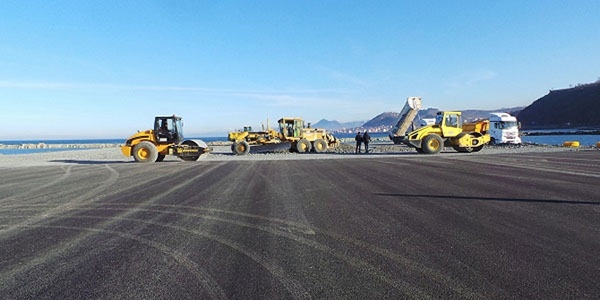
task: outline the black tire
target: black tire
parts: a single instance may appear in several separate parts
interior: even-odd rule
[[[326,151],[328,147],[327,143],[325,140],[321,139],[318,139],[313,142],[313,150],[317,153],[321,153]]]
[[[184,161],[197,161],[202,153],[204,152],[204,148],[203,148],[198,149],[198,150],[200,154],[191,156],[180,156],[178,157]],[[191,140],[187,140],[183,142],[182,145],[186,145],[192,147],[198,147],[198,145],[194,142]]]
[[[422,148],[424,153],[427,154],[436,154],[440,153],[442,149],[444,144],[443,140],[439,135],[435,134],[430,134],[423,139],[422,144]]]
[[[296,151],[299,153],[306,153],[311,151],[311,143],[306,139],[300,139],[296,144]]]
[[[155,162],[158,158],[158,151],[155,145],[148,141],[142,141],[133,147],[132,156],[136,162],[149,163]]]
[[[232,146],[232,152],[237,155],[245,155],[249,153],[250,151],[250,145],[245,141],[240,141],[242,142],[234,143]]]
[[[162,162],[164,160],[165,156],[166,155],[160,154],[159,154],[156,160],[156,162]]]

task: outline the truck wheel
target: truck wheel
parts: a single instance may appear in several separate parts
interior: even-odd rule
[[[439,135],[435,134],[430,134],[423,139],[422,148],[424,153],[429,154],[435,154],[440,153],[443,147],[443,140]]]
[[[296,147],[296,151],[299,153],[303,153],[310,152],[311,150],[311,143],[306,139],[301,139],[297,142]]]
[[[145,163],[155,162],[158,158],[158,151],[156,147],[153,143],[146,141],[142,141],[133,147],[133,151],[132,155],[135,161]]]
[[[250,149],[250,148],[249,144],[245,141],[240,141],[242,142],[234,143],[232,146],[232,150],[234,154],[239,155],[245,155],[249,153]]]
[[[318,139],[313,142],[313,148],[316,153],[320,153],[326,151],[327,149],[327,143],[325,140],[321,139]]]
[[[162,162],[164,160],[165,156],[166,155],[160,154],[159,154],[156,160],[156,162]]]

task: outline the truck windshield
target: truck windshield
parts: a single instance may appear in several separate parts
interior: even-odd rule
[[[498,122],[497,125],[496,125],[498,129],[509,129],[518,127],[518,123],[515,121],[502,121]]]

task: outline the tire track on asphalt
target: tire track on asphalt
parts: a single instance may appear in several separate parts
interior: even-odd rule
[[[68,202],[54,207],[22,222],[11,226],[0,233],[2,235],[8,235],[23,225],[29,225],[34,224],[54,215],[58,214],[71,206],[75,205],[84,200],[88,199],[91,195],[95,195],[112,185],[119,179],[119,172],[107,165],[103,165],[110,172],[109,177],[98,186],[74,198]],[[69,166],[63,176],[53,182],[49,183],[46,187],[54,185],[58,182],[62,181],[71,176],[71,166]]]
[[[463,284],[456,281],[432,268],[403,257],[395,252],[349,237],[301,223],[282,219],[269,217],[241,212],[230,211],[218,209],[189,206],[157,204],[152,204],[148,207],[155,207],[158,209],[153,209],[135,208],[136,210],[161,214],[168,213],[191,217],[196,217],[259,230],[281,236],[312,247],[325,253],[329,253],[328,247],[317,242],[304,239],[291,232],[297,232],[306,235],[310,235],[321,234],[371,252],[387,258],[405,268],[424,275],[458,293],[463,297],[469,299],[480,299],[486,297],[470,289]],[[182,209],[189,211],[196,210],[255,219],[268,222],[281,224],[286,226],[286,228],[271,228],[250,223],[216,217],[211,215],[203,215],[191,213],[165,210],[159,208]],[[110,204],[117,208],[104,207],[100,210],[130,210],[127,208],[119,208],[119,206],[132,206],[129,204]],[[383,282],[387,283],[394,282],[391,275],[388,274],[388,279]],[[335,250],[338,257],[347,255],[345,253]],[[96,210],[96,207],[84,208],[80,207],[80,209],[87,210]],[[430,298],[430,295],[421,295],[425,298]],[[313,247],[315,243],[322,245]],[[251,257],[243,252],[239,253]],[[363,260],[363,264],[370,264]],[[355,266],[360,264],[354,264],[349,264]]]
[[[521,169],[541,171],[546,172],[563,174],[570,175],[584,176],[587,177],[600,178],[600,172],[594,173],[589,172],[585,173],[561,169],[558,167],[553,168],[529,165],[529,164],[507,162],[507,161],[498,162],[491,160],[487,160],[475,159],[467,157],[462,158],[460,157],[455,156],[451,157],[445,157],[446,159],[451,160],[460,161],[464,161],[481,164],[487,164],[499,166],[519,168]],[[580,166],[588,166],[583,164]]]
[[[4,204],[10,201],[15,200],[39,191],[58,184],[66,179],[71,176],[73,166],[71,165],[66,167],[63,166],[59,167],[64,170],[64,173],[59,177],[45,184],[35,187],[28,189],[26,192],[11,196],[0,200],[0,204]]]
[[[90,233],[100,233],[114,235],[118,237],[135,241],[158,250],[164,254],[173,258],[180,264],[187,268],[198,280],[204,288],[209,294],[212,299],[228,299],[225,293],[215,280],[209,275],[207,271],[181,253],[161,243],[143,238],[139,236],[117,231],[104,229],[83,227],[51,225],[36,225],[26,224],[17,226],[24,228],[39,228],[48,229],[67,230],[86,231]],[[31,261],[25,266],[0,275],[0,282],[6,283],[8,279],[13,279],[17,278],[16,274],[24,272],[34,266],[43,262],[48,258],[42,257],[37,260]],[[37,278],[46,281],[46,286],[50,285],[49,278]]]
[[[40,215],[26,221],[28,223],[34,223],[51,216],[56,213],[58,213],[62,210],[67,209],[72,205],[89,203],[97,200],[99,194],[115,184],[120,176],[120,172],[108,165],[102,165],[101,167],[106,168],[110,173],[109,177],[99,186],[96,187],[83,193],[64,204],[59,205],[48,211],[39,213]],[[13,196],[12,201],[33,193],[41,191],[49,187],[59,184],[75,174],[73,170],[73,164],[66,167],[62,166],[60,167],[66,171],[61,177],[39,187],[31,189],[24,193]],[[163,175],[158,175],[155,177],[150,177],[143,181],[138,180],[138,177],[134,177],[136,185],[142,185],[152,181],[162,176]],[[106,196],[110,194],[116,194],[122,191],[118,189],[112,189],[109,194],[104,194],[101,196]],[[126,185],[125,188],[128,189],[134,188],[130,185]],[[5,234],[12,230],[6,230],[4,233]]]
[[[88,208],[87,210],[93,211],[98,210],[110,210],[127,211],[125,215],[129,215],[139,211],[156,213],[160,215],[166,213],[179,215],[188,217],[201,218],[230,224],[262,231],[278,236],[283,237],[298,243],[303,244],[321,252],[332,256],[345,262],[356,269],[393,287],[399,291],[407,293],[406,296],[417,295],[417,299],[430,299],[431,296],[402,280],[394,279],[392,275],[369,263],[359,258],[348,256],[345,251],[341,251],[328,246],[316,241],[308,239],[294,234],[288,231],[236,220],[231,220],[213,216],[208,216],[184,212],[177,212],[154,209],[149,209],[135,208],[131,209],[121,208],[104,208]],[[295,227],[306,227],[302,232],[312,231],[324,233],[326,232],[300,223],[281,220],[278,222]],[[161,226],[169,226],[167,225],[158,223],[154,224],[150,221],[127,218],[119,216],[111,218],[113,222],[117,220],[125,220],[136,221]],[[357,243],[351,239],[344,238],[353,244],[362,246],[367,244]],[[260,216],[260,219],[267,221],[278,220]],[[385,251],[379,251],[375,253],[379,253],[385,255],[390,255]],[[251,258],[252,254],[241,252],[240,253]],[[250,216],[250,214],[242,214],[246,216]],[[392,256],[388,258],[397,259]],[[371,250],[372,247],[365,248]],[[272,261],[271,264],[276,265]],[[236,250],[242,250],[241,248]]]
[[[309,226],[301,223],[240,212],[236,212],[217,209],[210,209],[187,206],[154,204],[154,202],[176,190],[194,182],[198,178],[204,175],[207,172],[204,172],[170,189],[159,195],[156,195],[149,200],[137,206],[139,207],[150,206],[159,207],[193,209],[216,213],[220,213],[263,220],[267,222],[283,224],[287,228],[273,229],[257,227],[250,223],[232,223],[239,226],[243,226],[277,234],[310,246],[318,250],[328,253],[332,251],[330,247],[324,245],[317,242],[304,239],[293,234],[294,231],[302,234],[314,235],[316,232],[370,251],[387,258],[408,269],[417,271],[426,274],[433,280],[452,287],[452,283],[449,284],[449,278],[432,269],[423,267],[417,263],[391,251],[351,238]],[[380,277],[377,273],[377,267],[371,266],[365,261],[358,262],[350,258],[346,258],[344,252],[336,252],[337,257],[347,262],[354,267],[362,271],[369,270],[367,273],[374,277]],[[391,275],[383,276],[385,282],[399,288],[407,288],[402,285],[408,283],[397,284]],[[452,288],[466,297],[473,298],[473,292],[463,289],[458,285],[453,286],[459,289]],[[231,223],[231,221],[226,219],[212,217],[214,221],[227,222]],[[126,216],[136,211],[131,211],[120,216]],[[158,213],[165,213],[164,210],[152,211]],[[121,205],[131,206],[131,204],[123,204]],[[242,252],[243,255],[251,256]],[[211,170],[217,167],[219,166],[214,166]],[[420,294],[426,296],[418,292],[415,294]]]
[[[232,241],[228,241],[224,239],[220,242],[215,235],[212,240],[219,242],[230,247],[235,250],[252,259],[269,271],[278,281],[282,282],[285,287],[289,288],[289,292],[293,295],[295,299],[307,299],[311,297],[309,295],[300,283],[288,278],[285,272],[274,262],[261,256],[255,252],[248,252],[250,249],[243,246]],[[149,206],[160,200],[189,185],[194,183],[200,178],[207,176],[207,174],[229,162],[221,162],[203,170],[199,173],[160,193],[153,196],[147,200],[131,208],[124,210],[120,209],[123,213],[116,216],[112,217],[106,222],[99,224],[102,227],[107,227],[119,221],[128,220],[135,220],[137,219],[126,218],[141,211],[146,211],[156,213],[160,215],[165,211],[157,210],[148,210],[140,209],[139,206]],[[169,228],[169,226],[145,220],[144,224],[156,225]],[[103,208],[94,208],[91,210],[103,210]],[[182,228],[172,227],[174,229],[178,229],[185,232]],[[209,237],[208,232],[206,238]]]
[[[90,195],[94,196],[98,192],[111,185],[119,178],[119,172],[107,165],[103,165],[112,172],[111,176],[100,186],[89,191],[82,195],[81,195],[66,203],[55,206],[38,214],[31,216],[26,220],[16,225],[2,226],[7,228],[0,231],[0,237],[5,238],[16,233],[20,228],[35,227],[34,223],[41,222],[42,220],[49,219],[56,216],[58,218],[60,212],[72,211],[74,207],[84,205],[91,205],[90,202],[93,202],[93,199],[87,199]],[[83,240],[89,237],[90,230],[87,234],[81,235],[74,239],[70,240],[70,244],[74,245]],[[46,207],[52,205],[40,205],[34,204],[29,207]],[[115,222],[108,222],[104,225],[107,226]],[[209,171],[205,170],[202,174],[195,177],[198,177]],[[147,182],[157,179],[153,178],[145,182]],[[135,182],[139,184],[145,184],[138,181]],[[165,195],[169,193],[166,192],[160,195]],[[212,170],[217,166],[213,166]],[[89,200],[87,201],[80,201],[82,200]],[[177,187],[172,188],[176,189]]]

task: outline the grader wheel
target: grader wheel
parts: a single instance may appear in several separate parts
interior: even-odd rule
[[[232,152],[237,155],[245,155],[249,153],[250,149],[250,145],[245,141],[240,141],[242,142],[237,142],[232,145]]]
[[[326,151],[327,149],[327,143],[325,140],[321,139],[318,139],[313,142],[313,148],[316,153],[320,153]]]
[[[296,147],[296,151],[299,153],[303,153],[310,152],[311,150],[311,143],[306,139],[301,139],[297,142]]]

